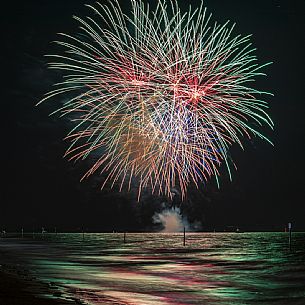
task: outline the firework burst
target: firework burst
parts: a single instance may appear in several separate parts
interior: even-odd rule
[[[229,171],[228,158],[228,149],[234,142],[242,146],[242,140],[245,136],[249,138],[257,136],[268,141],[266,137],[252,127],[251,123],[274,125],[266,113],[267,103],[259,98],[262,94],[269,94],[253,89],[251,83],[265,65],[259,65],[250,42],[250,36],[232,36],[233,26],[212,24],[202,4],[197,9],[182,13],[176,1],[159,0],[154,11],[140,0],[131,0],[132,12],[130,16],[123,13],[117,1],[111,1],[106,5],[97,2],[95,6],[88,6],[93,12],[94,17],[74,18],[80,23],[81,35],[73,36],[62,34],[63,39],[56,42],[65,49],[65,55],[52,55],[51,68],[65,71],[65,79],[41,101],[71,92],[75,94],[57,112],[71,116],[76,124],[67,137],[72,142],[65,155],[72,160],[84,159],[94,153],[96,161],[83,178],[89,176],[97,171],[107,175],[102,187],[107,183],[118,184],[121,190],[125,185],[129,189],[133,180],[137,183],[139,197],[143,188],[149,188],[154,193],[172,195],[172,188],[179,189],[184,199],[189,183],[197,185],[212,176],[218,177],[220,164],[225,163]]]

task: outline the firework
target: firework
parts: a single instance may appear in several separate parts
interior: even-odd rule
[[[234,142],[242,147],[242,140],[245,136],[249,138],[257,136],[270,142],[252,123],[258,126],[266,124],[272,128],[273,124],[266,112],[267,103],[259,98],[264,94],[270,94],[253,88],[251,84],[255,77],[264,74],[260,71],[266,65],[259,65],[250,42],[250,36],[232,36],[233,26],[214,24],[202,4],[196,9],[182,13],[176,1],[159,0],[154,10],[140,0],[131,0],[132,10],[130,15],[123,14],[118,1],[111,1],[106,5],[97,2],[95,6],[87,6],[93,11],[93,17],[80,18],[74,17],[79,23],[81,34],[74,36],[62,34],[62,40],[56,42],[65,49],[64,55],[52,55],[51,68],[64,71],[65,79],[41,101],[61,95],[71,96],[57,111],[70,116],[76,124],[67,137],[72,142],[66,153],[70,160],[79,160],[94,155],[95,163],[82,178],[88,177],[96,172],[104,173],[102,187],[107,183],[119,185],[120,191],[125,185],[129,190],[133,182],[137,184],[139,197],[143,188],[148,188],[154,193],[172,196],[172,189],[178,189],[183,199],[190,184],[198,185],[212,176],[218,177],[220,163],[225,163],[230,174],[228,159],[228,149]]]

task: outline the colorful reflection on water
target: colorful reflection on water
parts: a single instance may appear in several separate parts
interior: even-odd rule
[[[293,250],[289,251],[287,235],[283,233],[187,233],[187,245],[183,247],[183,235],[179,234],[145,233],[127,234],[127,241],[123,244],[123,234],[115,233],[112,234],[85,234],[84,241],[81,234],[47,234],[41,239],[6,242],[7,249],[22,257],[40,281],[48,282],[56,291],[56,296],[76,298],[90,304],[139,305],[155,305],[214,304],[225,305],[266,304],[287,305],[292,304],[305,305],[305,233],[293,233]]]

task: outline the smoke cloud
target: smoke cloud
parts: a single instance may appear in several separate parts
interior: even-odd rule
[[[184,228],[188,231],[190,230],[190,226],[188,222],[185,218],[182,217],[180,210],[180,208],[176,207],[171,209],[167,209],[160,213],[156,213],[153,217],[153,222],[156,224],[160,224],[164,227],[163,228],[161,232],[182,232]]]

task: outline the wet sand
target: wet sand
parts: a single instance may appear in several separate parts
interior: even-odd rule
[[[25,281],[19,278],[15,275],[5,272],[4,273],[1,269],[0,274],[0,305],[61,305],[82,304],[75,301],[65,301],[59,298],[49,299],[35,296],[31,291],[37,284],[33,282],[31,286]],[[48,292],[48,288],[45,286],[45,292]]]
[[[74,302],[65,302],[61,300],[57,299],[47,299],[40,297],[36,297],[30,292],[30,288],[26,282],[21,280],[15,275],[9,274],[5,272],[0,271],[0,304],[3,305],[57,305],[61,304],[64,305],[73,304],[77,304]]]
[[[19,260],[15,260],[15,258],[0,250],[0,305],[64,305],[83,304],[78,299],[72,300],[63,299],[60,294],[56,291],[56,287],[52,287],[51,283],[47,284],[39,282],[24,266]]]

